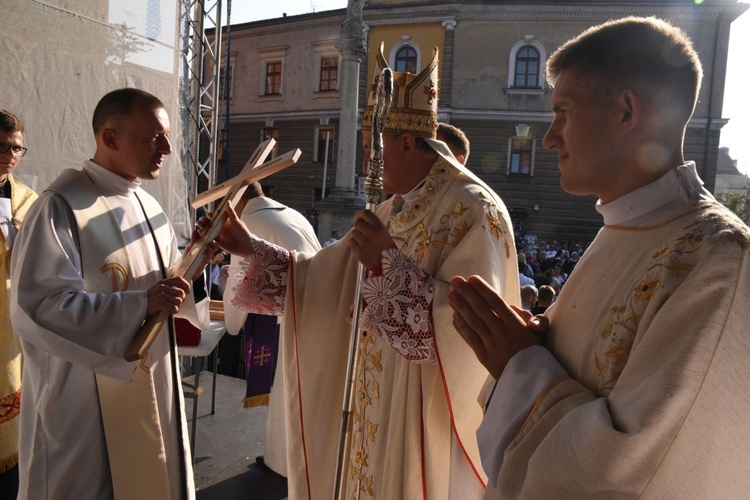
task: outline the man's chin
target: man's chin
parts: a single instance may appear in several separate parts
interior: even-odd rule
[[[160,174],[160,169],[156,169],[158,170],[153,170],[148,172],[147,174],[140,178],[143,180],[157,180]]]

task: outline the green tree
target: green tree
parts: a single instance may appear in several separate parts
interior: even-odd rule
[[[717,196],[718,201],[728,208],[738,216],[746,224],[750,225],[750,195],[745,193],[729,192],[722,193]]]

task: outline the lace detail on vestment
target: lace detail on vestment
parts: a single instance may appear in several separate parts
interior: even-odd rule
[[[424,363],[436,361],[434,329],[432,323],[431,308],[435,286],[434,279],[426,272],[420,269],[395,247],[383,250],[381,259],[383,274],[366,279],[362,286],[362,293],[366,306],[362,314],[362,325],[364,330],[378,335],[409,361]]]
[[[243,311],[258,314],[282,316],[284,312],[290,262],[290,254],[287,250],[265,241],[253,238],[251,242],[254,253],[246,258],[243,262],[243,270],[237,274],[238,284],[235,295],[231,301],[232,305]]]

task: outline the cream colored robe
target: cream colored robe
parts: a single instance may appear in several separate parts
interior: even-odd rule
[[[487,498],[561,499],[626,498],[661,499],[746,499],[750,491],[750,276],[750,230],[702,189],[692,164],[671,172],[661,180],[679,193],[670,204],[648,195],[620,207],[620,212],[638,211],[645,202],[658,207],[627,226],[605,225],[578,264],[555,305],[548,312],[552,327],[548,337],[548,348],[569,375],[550,385],[541,395],[522,428],[508,448],[498,477],[499,490],[488,490]],[[662,188],[659,198],[673,194]]]
[[[0,288],[0,473],[14,467],[18,461],[18,435],[21,386],[22,354],[20,341],[11,326],[9,313],[10,295],[10,266],[11,250],[5,237],[0,231],[0,275],[5,283]],[[23,184],[15,180],[12,174],[9,173],[7,182],[11,183],[11,196],[10,200],[13,231],[17,231],[27,212],[37,198],[36,193]]]
[[[488,374],[451,324],[452,312],[447,304],[450,279],[457,275],[478,274],[504,292],[512,303],[520,303],[516,258],[509,218],[502,202],[490,191],[480,186],[476,179],[440,158],[421,186],[407,196],[407,203],[398,195],[379,206],[376,213],[385,222],[398,248],[412,262],[435,280],[430,313],[436,337],[437,361],[429,363],[410,362],[377,335],[368,334],[359,346],[362,351],[354,423],[354,448],[347,471],[350,477],[348,498],[359,490],[362,499],[461,499],[481,497],[485,480],[480,464],[474,432],[483,417],[475,397]],[[286,305],[285,321],[293,327],[285,338],[284,371],[288,391],[289,499],[328,499],[332,496],[350,330],[349,320],[356,280],[357,260],[348,247],[348,235],[311,257],[293,256]]]
[[[75,217],[61,195],[51,190],[45,191],[29,213],[17,239],[13,259],[12,320],[23,345],[24,363],[19,460],[20,487],[18,499],[58,498],[97,499],[113,498],[113,484],[97,384],[97,375],[128,383],[140,363],[124,361],[123,354],[146,316],[148,288],[162,279],[154,243],[135,195],[147,197],[137,183],[132,183],[89,161],[85,165],[96,187],[111,207],[112,224],[122,228],[122,236],[135,278],[123,292],[103,293],[88,290],[84,281],[82,259],[97,257],[80,244]],[[183,401],[173,342],[165,326],[149,351],[149,368],[153,376],[160,429],[154,436],[161,435],[173,499],[194,498],[194,488]],[[173,231],[163,213],[150,215],[166,265],[173,265],[179,256]],[[192,294],[188,294],[182,310],[194,309]],[[155,489],[139,498],[164,499]],[[133,470],[147,462],[133,459]],[[84,172],[78,172],[81,182],[90,182]],[[141,432],[152,433],[145,426]],[[191,320],[200,324],[194,314]]]

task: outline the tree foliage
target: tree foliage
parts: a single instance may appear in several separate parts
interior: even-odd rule
[[[750,225],[750,197],[747,193],[727,192],[726,193],[722,193],[717,196],[717,200],[737,215],[746,224]]]

